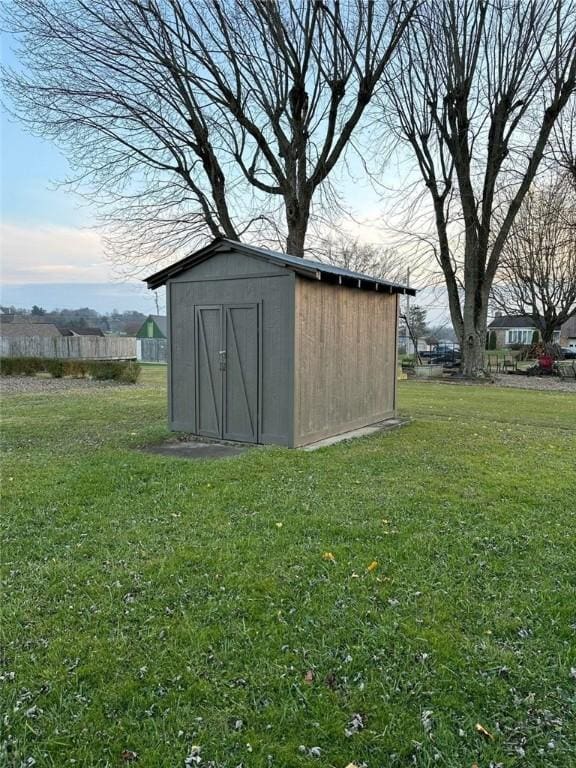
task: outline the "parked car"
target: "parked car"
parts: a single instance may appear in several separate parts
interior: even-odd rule
[[[571,360],[576,359],[576,348],[561,347],[562,357],[562,359],[569,360]]]
[[[461,360],[461,354],[459,350],[450,349],[435,355],[429,359],[432,365],[443,365],[447,368],[460,366]]]
[[[428,350],[422,351],[419,353],[421,358],[427,358],[448,357],[451,359],[456,356],[460,357],[460,347],[458,343],[444,342],[440,342]]]
[[[429,355],[431,364],[438,365],[443,365],[446,367],[456,367],[460,365],[461,357],[460,347],[457,343],[441,342],[432,349]]]

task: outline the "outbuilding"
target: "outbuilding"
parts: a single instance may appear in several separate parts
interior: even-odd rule
[[[167,328],[167,321],[166,316],[154,315],[149,315],[142,324],[136,333],[136,342],[137,360],[146,363],[167,363],[168,353]]]
[[[169,349],[169,421],[172,429],[206,437],[243,442],[301,446],[394,417],[396,408],[397,328],[400,294],[416,294],[411,288],[330,265],[220,238],[198,251],[145,279],[151,290],[166,284]]]
[[[154,315],[149,315],[144,321],[136,333],[136,338],[143,339],[167,339],[167,333],[166,316]]]

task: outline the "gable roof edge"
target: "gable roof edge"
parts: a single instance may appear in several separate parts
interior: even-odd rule
[[[415,296],[416,290],[403,285],[352,271],[333,265],[300,258],[224,238],[217,238],[203,248],[171,265],[145,278],[148,288],[153,290],[165,284],[168,280],[208,259],[221,248],[226,247],[249,256],[280,266],[310,279],[322,280],[324,276],[333,280],[346,287],[373,287],[376,291],[380,285],[387,289],[389,293],[400,293]]]

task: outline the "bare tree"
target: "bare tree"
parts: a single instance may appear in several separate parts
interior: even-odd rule
[[[358,238],[345,234],[341,234],[335,238],[330,238],[322,252],[323,259],[333,264],[355,272],[362,273],[386,280],[400,282],[405,276],[397,251],[390,248],[383,248],[373,244],[360,242]]]
[[[513,224],[503,249],[502,256],[492,294],[493,303],[508,314],[531,316],[544,342],[552,343],[554,330],[576,313],[576,197],[564,175],[546,186],[533,187],[526,196],[521,209]]]
[[[555,127],[554,136],[552,144],[554,162],[556,166],[565,171],[567,180],[570,182],[574,190],[576,190],[576,98],[572,98],[571,102],[563,112]]]
[[[464,374],[471,376],[482,375],[488,306],[491,288],[511,226],[537,172],[555,124],[576,89],[576,2],[565,0],[424,0],[398,49],[398,54],[384,76],[386,100],[394,106],[392,119],[385,124],[411,154],[432,206],[437,256],[446,283],[453,326],[461,342]],[[494,214],[499,208],[505,190],[507,203],[496,220]]]
[[[58,142],[72,163],[76,179],[91,201],[97,201],[112,227],[114,247],[125,257],[129,252],[164,257],[207,235],[239,239],[258,232],[284,238],[287,251],[302,257],[311,216],[330,194],[329,176],[343,156],[414,11],[416,0],[335,3],[310,0],[14,0],[3,9],[7,25],[19,38],[22,72],[5,72],[5,86],[12,97],[16,113],[32,131]]]

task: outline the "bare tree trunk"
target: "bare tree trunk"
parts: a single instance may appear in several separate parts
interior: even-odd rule
[[[485,367],[485,347],[487,327],[487,315],[488,305],[486,301],[478,307],[465,306],[463,322],[463,329],[461,341],[462,365],[462,374],[467,377],[477,377],[482,375]]]
[[[295,197],[286,202],[286,216],[287,228],[286,249],[288,254],[297,257],[304,257],[306,236],[307,232],[309,217],[309,203],[301,204]]]

